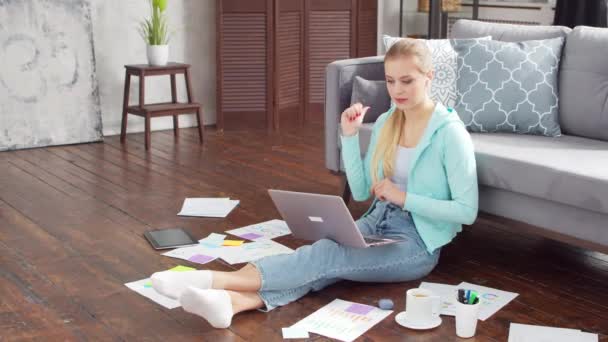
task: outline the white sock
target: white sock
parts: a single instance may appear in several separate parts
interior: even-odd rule
[[[196,270],[194,271],[168,271],[156,272],[150,277],[152,286],[155,290],[161,294],[174,299],[179,299],[181,295],[188,286],[191,286],[203,289],[210,289],[212,286],[212,272],[207,270]]]
[[[180,302],[184,310],[202,317],[206,320],[215,328],[226,328],[230,326],[233,315],[232,305],[230,296],[227,291],[223,290],[209,289],[199,289],[192,287],[188,287],[183,293],[180,298]]]

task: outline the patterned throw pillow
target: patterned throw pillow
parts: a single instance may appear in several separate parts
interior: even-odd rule
[[[559,38],[518,42],[507,42],[488,40],[463,40],[454,42],[454,48],[458,54],[457,61],[457,86],[458,96],[455,108],[469,131],[477,132],[504,132],[556,136],[561,134],[558,118],[558,69],[564,38]]]
[[[428,47],[432,55],[432,61],[435,72],[430,91],[430,96],[433,100],[441,103],[448,107],[455,107],[457,98],[456,79],[456,71],[457,65],[456,61],[457,55],[456,51],[452,47],[454,41],[461,39],[433,39],[431,40],[423,40]],[[398,40],[402,38],[383,35],[383,41],[386,51]],[[492,36],[477,38],[490,40]],[[462,39],[463,40],[472,40],[470,39]]]

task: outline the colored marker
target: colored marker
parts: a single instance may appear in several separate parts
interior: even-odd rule
[[[473,291],[471,294],[470,302],[471,304],[475,304],[475,300],[477,299],[477,294]]]

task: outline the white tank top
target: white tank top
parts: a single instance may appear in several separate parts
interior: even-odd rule
[[[390,179],[401,191],[406,192],[407,186],[408,174],[409,166],[411,159],[413,155],[414,148],[409,148],[398,145],[398,148],[396,152],[394,168],[394,175]]]

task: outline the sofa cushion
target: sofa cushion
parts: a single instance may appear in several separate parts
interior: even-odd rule
[[[434,100],[439,102],[450,108],[455,108],[457,98],[456,83],[457,64],[456,62],[457,54],[453,47],[455,39],[431,39],[429,40],[419,39],[425,42],[431,53],[432,57],[432,62],[434,70],[434,77],[431,84],[430,93],[430,97]],[[383,35],[383,41],[386,51],[396,42],[402,38]],[[479,38],[490,40],[491,36]]]
[[[391,105],[391,100],[386,85],[386,81],[382,80],[368,80],[358,76],[355,76],[351,98],[351,105],[359,102],[366,106],[370,107],[366,113],[363,122],[367,123],[370,122],[375,122],[378,117],[389,109]]]
[[[608,140],[608,29],[578,26],[570,34],[567,39],[560,71],[560,120],[564,133],[574,135],[604,140]]]
[[[512,42],[516,42],[528,40],[538,40],[555,38],[560,37],[565,37],[571,32],[570,28],[563,26],[527,25],[520,25],[497,23],[493,23],[464,19],[460,19],[455,22],[451,28],[450,34],[450,38],[477,38],[491,35],[493,40]]]
[[[362,158],[364,158],[371,139],[372,130],[373,130],[374,123],[363,123],[359,131],[359,140],[360,150]],[[340,157],[341,164],[340,165],[340,170],[344,171],[344,167],[342,162],[342,158]],[[341,150],[341,140],[338,135],[338,146]]]
[[[350,105],[354,78],[357,75],[369,80],[385,80],[384,63],[384,56],[374,56],[372,57],[366,57],[335,61],[327,65],[325,76],[325,101],[324,110],[325,116],[324,125],[325,133],[324,137],[325,151],[325,162],[326,166],[329,170],[336,171],[340,170],[341,159],[338,141],[339,137],[338,133],[340,125],[340,114]]]
[[[373,130],[374,123],[365,123],[367,124],[363,124],[359,131],[359,135],[360,147],[362,156],[365,156],[368,147],[371,139],[371,135]]]
[[[603,213],[608,213],[608,173],[606,167],[608,163],[608,143],[602,141],[566,135],[553,138],[527,135],[517,135],[501,133],[488,134],[472,133],[476,156],[479,184],[507,190]]]
[[[478,39],[462,40],[454,40],[454,48],[457,53],[457,99],[456,110],[469,130],[475,132],[505,132],[554,136],[561,134],[558,117],[558,69],[564,38],[559,37],[551,39],[510,42]]]

